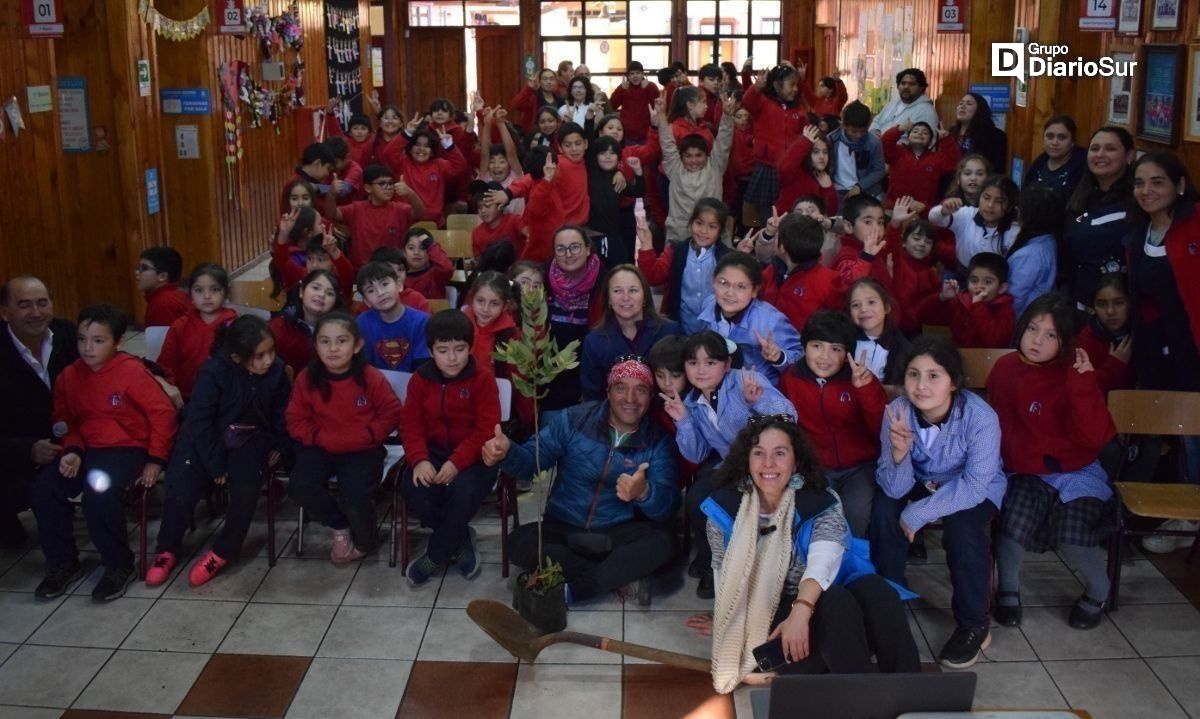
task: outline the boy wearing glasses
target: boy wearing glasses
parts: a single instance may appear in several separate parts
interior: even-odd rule
[[[326,215],[331,221],[344,223],[350,230],[351,239],[347,256],[356,270],[367,263],[373,251],[380,246],[401,247],[403,235],[415,218],[422,216],[426,208],[419,196],[404,182],[395,180],[390,169],[382,165],[370,165],[364,172],[364,185],[368,200],[354,202],[338,207],[337,197],[345,191],[345,183],[334,174],[330,191],[325,198]]]
[[[135,281],[139,290],[144,293],[146,304],[143,326],[169,326],[177,319],[185,315],[191,306],[189,298],[179,287],[179,281],[182,269],[182,258],[178,251],[169,247],[151,247],[141,252],[138,264],[135,269]]]

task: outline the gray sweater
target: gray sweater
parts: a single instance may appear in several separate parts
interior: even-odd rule
[[[691,172],[684,169],[672,130],[669,125],[660,129],[659,135],[663,158],[663,169],[669,179],[669,207],[666,225],[666,240],[685,240],[690,236],[689,223],[696,201],[706,197],[721,198],[723,194],[723,180],[731,149],[734,125],[732,114],[723,114],[708,162],[699,171]]]

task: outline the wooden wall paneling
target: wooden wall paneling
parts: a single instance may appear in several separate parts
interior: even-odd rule
[[[519,48],[521,31],[519,27],[507,26],[495,26],[474,28],[476,47],[478,87],[474,88],[489,105],[506,103],[513,97],[524,82],[523,78],[522,59]]]
[[[369,105],[366,101],[374,86],[372,79],[371,55],[372,39],[370,23],[370,0],[358,0],[360,24],[359,28],[360,62],[362,77],[363,109],[369,113]]]
[[[408,96],[408,108],[410,112],[425,113],[433,100],[440,97],[459,98],[466,96],[464,31],[461,27],[446,28],[422,27],[410,29],[407,42],[410,61],[421,64],[419,71],[414,73]]]

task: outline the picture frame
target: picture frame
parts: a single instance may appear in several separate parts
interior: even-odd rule
[[[1107,112],[1107,124],[1129,127],[1131,123],[1130,111],[1133,103],[1133,76],[1124,77],[1114,76],[1108,80]],[[1136,59],[1133,52],[1112,52],[1111,57],[1118,62],[1130,62]]]
[[[1179,26],[1181,10],[1181,0],[1150,0],[1152,9],[1151,24],[1151,30],[1177,30]]]
[[[1175,145],[1179,140],[1184,60],[1184,45],[1157,43],[1142,45],[1138,71],[1137,94],[1139,101],[1137,111],[1138,115],[1137,136],[1141,139],[1168,145]]]
[[[1200,142],[1200,44],[1192,44],[1187,47],[1187,61],[1188,65],[1186,103],[1184,107],[1184,140],[1191,142]]]
[[[1144,0],[1121,0],[1118,18],[1117,34],[1135,36],[1140,35],[1142,26],[1142,8]]]

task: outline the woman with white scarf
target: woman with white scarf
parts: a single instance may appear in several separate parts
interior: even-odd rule
[[[688,624],[702,632],[711,631],[713,638],[712,669],[714,689],[728,694],[758,668],[752,650],[779,637],[786,664],[776,670],[782,673],[859,673],[871,671],[871,655],[875,654],[880,672],[919,672],[918,652],[898,592],[873,571],[862,547],[855,551],[839,499],[829,488],[803,433],[789,416],[757,416],[739,433],[718,473],[719,487],[704,504],[716,586],[716,602],[713,618],[702,615],[691,618]]]

